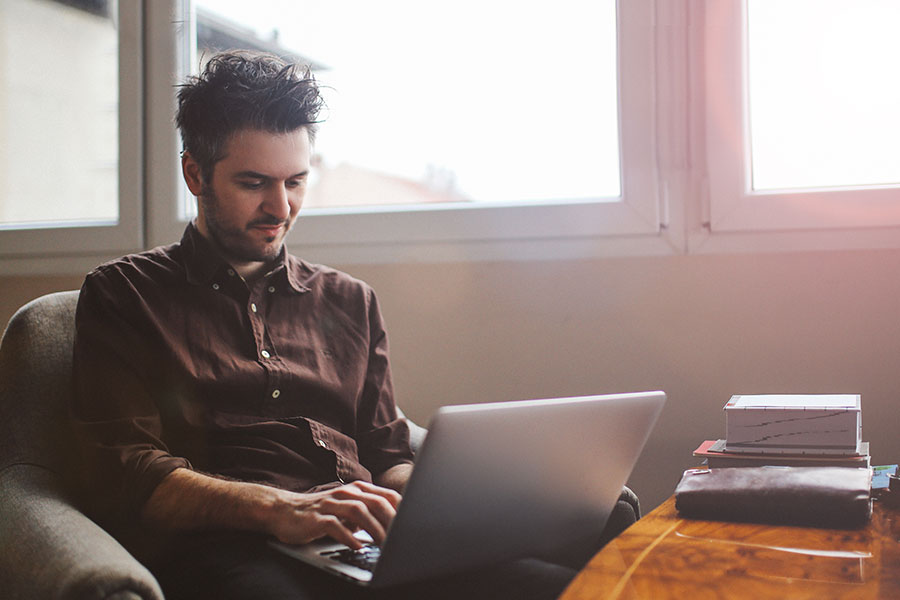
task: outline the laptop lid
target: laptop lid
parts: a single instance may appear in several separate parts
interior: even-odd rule
[[[519,557],[547,555],[570,544],[597,540],[666,401],[664,392],[637,393],[441,407],[433,419],[399,509],[390,530],[370,584],[379,586],[390,585]]]

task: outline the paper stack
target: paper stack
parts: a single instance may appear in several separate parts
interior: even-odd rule
[[[789,454],[802,454],[806,453],[848,455],[859,454],[861,449],[861,408],[859,395],[844,394],[840,395],[735,395],[724,407],[726,418],[726,450],[730,452]]]
[[[822,467],[828,466],[866,468],[870,467],[869,442],[862,442],[860,454],[843,456],[830,454],[824,455],[818,455],[810,453],[800,454],[783,454],[735,452],[725,451],[725,439],[718,440],[706,440],[693,452],[693,456],[705,460],[708,467],[713,468],[736,467],[779,466],[799,466]]]
[[[861,441],[861,404],[859,395],[842,394],[838,395],[736,395],[723,407],[726,415],[726,438],[722,440],[706,440],[694,452],[694,456],[705,459],[710,468],[759,466],[763,465],[869,467],[870,463],[868,443]]]

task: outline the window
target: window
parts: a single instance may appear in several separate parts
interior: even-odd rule
[[[545,4],[458,0],[452,3],[423,3],[418,0],[386,0],[382,2],[224,2],[220,0],[196,0],[197,50],[201,58],[217,50],[249,46],[279,52],[312,66],[329,102],[318,138],[316,178],[307,197],[306,208],[446,203],[536,203],[552,201],[611,199],[620,195],[616,57],[616,1],[560,0],[549,10]]]
[[[710,3],[707,18],[706,84],[708,161],[710,202],[709,226],[712,232],[843,229],[900,225],[900,165],[895,148],[900,135],[900,88],[891,75],[900,45],[894,32],[900,23],[900,6],[888,0],[862,0],[850,3],[834,0],[739,1]]]
[[[325,89],[328,107],[317,141],[314,178],[303,212],[290,242],[293,247],[343,247],[353,254],[361,243],[371,247],[596,237],[617,234],[658,235],[661,222],[658,183],[646,160],[653,155],[651,90],[654,58],[645,41],[652,30],[651,3],[588,2],[571,0],[548,6],[534,3],[462,1],[444,5],[405,0],[379,2],[310,0],[305,2],[196,0],[193,5],[193,28],[181,31],[194,45],[188,65],[200,65],[211,52],[240,46],[268,50],[307,62]],[[159,218],[157,244],[176,238],[194,200],[189,198],[176,212],[181,218]]]
[[[0,60],[0,105],[3,109],[0,140],[0,253],[9,255],[81,251],[126,250],[140,247],[142,240],[139,221],[140,83],[136,48],[139,38],[134,10],[125,7],[121,12],[115,0],[8,0],[0,4],[0,26],[5,49]]]
[[[900,21],[900,4],[888,0],[849,3],[837,0],[792,0],[776,3],[753,0],[748,4],[748,94],[753,190],[890,185],[900,184],[900,163],[896,155],[896,144],[900,136],[900,85],[889,75],[900,52],[896,28]]]
[[[900,162],[891,148],[900,136],[900,91],[892,76],[900,11],[892,0],[715,0],[567,0],[553,4],[458,0],[450,9],[438,2],[322,0],[155,0],[141,3],[110,0],[7,0],[0,4],[5,52],[0,57],[0,247],[5,272],[35,272],[34,265],[93,265],[111,256],[178,240],[194,208],[178,169],[179,138],[174,126],[174,86],[213,49],[251,46],[307,59],[328,91],[329,110],[318,141],[316,183],[290,240],[291,249],[312,260],[342,264],[372,261],[579,258],[616,254],[659,254],[770,249],[898,246],[900,238]]]

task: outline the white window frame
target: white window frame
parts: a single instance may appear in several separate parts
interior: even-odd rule
[[[668,232],[668,198],[660,192],[657,152],[655,89],[657,50],[653,41],[656,7],[655,0],[619,0],[618,11],[620,144],[623,194],[619,199],[520,205],[480,203],[476,205],[335,209],[304,209],[288,240],[291,251],[314,260],[339,264],[382,261],[484,259],[581,256],[610,253],[672,253],[674,244]],[[192,25],[172,29],[172,22],[191,18],[185,0],[157,0],[147,5],[148,49],[148,163],[153,166],[148,172],[148,245],[171,243],[179,239],[186,224],[178,219],[178,203],[184,192],[183,183],[160,165],[177,164],[178,138],[171,120],[174,112],[173,85],[183,79],[191,54],[181,33],[192,34]]]
[[[895,188],[864,188],[759,194],[748,192],[746,113],[744,107],[745,68],[745,0],[620,0],[618,9],[620,58],[619,83],[624,198],[617,202],[587,202],[534,205],[491,205],[405,209],[305,211],[289,242],[291,251],[308,259],[333,264],[499,260],[582,259],[595,257],[900,247],[900,192]],[[68,227],[0,232],[0,274],[76,274],[123,253],[178,241],[185,225],[178,217],[185,188],[178,167],[179,138],[174,125],[174,91],[193,59],[179,31],[192,26],[184,0],[123,1],[120,13],[120,224],[116,227]]]
[[[144,247],[143,202],[143,77],[142,56],[143,52],[142,3],[126,1],[121,2],[118,9],[118,71],[119,75],[118,108],[118,162],[118,202],[119,218],[116,224],[95,224],[41,223],[30,229],[0,228],[0,255],[4,260],[4,272],[32,272],[32,263],[22,264],[21,257],[38,257],[121,254]],[[45,165],[46,175],[52,177],[53,165]],[[65,182],[60,182],[60,193],[65,195]]]
[[[145,63],[148,82],[146,116],[147,128],[146,151],[148,168],[146,186],[147,200],[147,230],[148,248],[173,243],[180,239],[186,224],[181,218],[181,210],[188,192],[182,176],[180,161],[181,142],[174,120],[177,107],[176,94],[177,86],[183,82],[196,58],[191,40],[195,38],[196,25],[189,0],[155,0],[145,4],[145,22],[147,57]]]
[[[711,237],[721,234],[769,233],[774,235],[725,239],[713,245],[716,249],[733,248],[752,242],[782,249],[847,247],[895,245],[896,230],[886,230],[900,225],[900,189],[896,186],[850,186],[838,188],[771,191],[752,191],[748,95],[748,57],[747,0],[717,0],[705,3],[705,36],[706,50],[698,62],[705,73],[703,94],[706,104],[703,120],[707,179],[704,225]],[[809,232],[815,235],[802,237],[796,232]],[[696,237],[694,247],[703,243]]]

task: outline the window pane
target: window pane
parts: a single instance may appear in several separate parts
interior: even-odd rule
[[[59,225],[113,223],[118,220],[118,45],[115,21],[115,0],[3,0],[0,4],[0,36],[2,47],[0,63],[0,228],[27,228]]]
[[[748,0],[749,34],[749,95],[752,153],[753,189],[770,189],[888,184],[900,183],[900,164],[896,147],[900,134],[900,86],[894,73],[900,50],[900,3],[893,0]]]
[[[328,110],[316,144],[316,171],[306,207],[464,202],[533,202],[620,196],[616,53],[616,1],[561,0],[554,3],[466,0],[442,3],[416,0],[355,1],[317,0],[259,0],[255,1],[197,0],[198,54],[239,46],[272,49],[302,57],[314,66],[317,78],[327,89]]]

